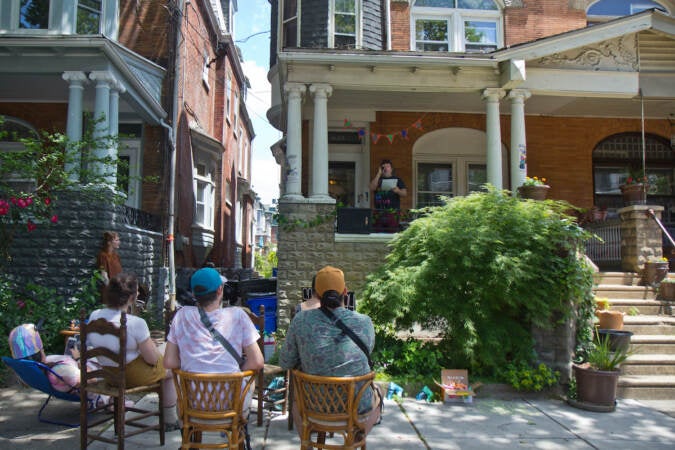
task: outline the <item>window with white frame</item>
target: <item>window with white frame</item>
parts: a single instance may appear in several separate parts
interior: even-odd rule
[[[233,115],[234,113],[234,120],[233,127],[236,133],[238,129],[239,125],[239,92],[235,90],[234,93],[234,99],[233,104],[234,110]]]
[[[101,26],[102,6],[102,0],[78,0],[77,19],[77,34],[99,34]]]
[[[298,33],[299,28],[298,25],[298,4],[297,0],[283,0],[282,39],[281,37],[282,48],[287,48],[298,47],[299,40]]]
[[[332,6],[333,28],[332,39],[333,41],[331,45],[334,48],[356,48],[358,43],[359,17],[359,12],[358,7],[360,2],[356,0],[332,0]]]
[[[411,29],[411,49],[419,51],[480,52],[488,52],[493,51],[502,46],[501,12],[494,0],[415,0],[412,8]]]
[[[605,22],[613,19],[638,13],[653,8],[664,12],[669,13],[665,6],[658,2],[650,0],[601,0],[592,4],[587,11],[587,19],[589,25]]]
[[[21,139],[36,139],[38,135],[37,131],[29,124],[20,119],[6,116],[0,116],[0,155],[24,151],[25,147]],[[10,189],[16,192],[30,193],[35,191],[36,187],[36,180],[29,178],[17,172],[12,172],[9,164],[2,164],[2,158],[0,158],[0,189],[2,184],[8,185]]]
[[[15,33],[36,34],[47,33],[94,35],[104,34],[111,37],[117,37],[116,20],[105,20],[105,17],[112,18],[117,14],[118,0],[72,0],[68,1],[58,0],[0,0],[0,23],[3,30],[10,30]]]
[[[232,75],[228,70],[226,77],[226,90],[225,94],[226,98],[225,112],[225,116],[228,122],[230,121],[231,113],[231,108],[233,92],[232,87]]]
[[[195,208],[194,223],[204,228],[213,229],[214,225],[215,205],[215,195],[216,165],[211,152],[195,149],[195,157],[193,169],[193,184],[195,199]]]
[[[202,80],[202,81],[207,91],[210,90],[209,77],[209,69],[210,65],[209,61],[209,55],[207,51],[204,51],[203,54]]]

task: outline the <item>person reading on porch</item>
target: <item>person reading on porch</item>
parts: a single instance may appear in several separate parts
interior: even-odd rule
[[[176,368],[187,372],[206,373],[232,373],[249,370],[258,370],[264,366],[264,358],[257,343],[259,333],[245,311],[237,307],[222,308],[223,286],[227,280],[214,268],[206,267],[195,272],[190,279],[191,288],[197,302],[197,306],[184,306],[176,312],[168,335],[164,361],[167,368]],[[240,366],[238,361],[212,334],[204,323],[202,312],[215,330],[227,340],[239,357],[245,357],[244,363]]]
[[[102,280],[101,293],[104,291],[104,287],[108,284],[110,279],[111,279],[123,271],[119,254],[116,252],[120,245],[120,238],[117,232],[109,231],[105,231],[102,238],[101,247],[96,260],[96,267],[101,273]],[[105,303],[105,300],[101,300]]]
[[[394,175],[394,170],[391,160],[385,159],[381,161],[377,174],[370,182],[370,189],[374,191],[374,204],[375,208],[374,221],[374,229],[378,231],[382,230],[397,231],[398,225],[398,213],[400,209],[400,198],[407,196],[407,189],[402,179]]]
[[[312,279],[311,290],[311,297],[296,305],[295,312],[296,314],[301,311],[319,308],[320,306],[320,300],[318,295],[316,291],[316,275],[314,275]]]
[[[145,320],[131,314],[127,314],[127,351],[126,355],[127,363],[125,374],[127,387],[132,387],[146,385],[161,381],[163,392],[163,403],[166,431],[172,431],[178,428],[176,408],[177,397],[170,371],[164,367],[162,354],[151,339],[149,327]],[[139,283],[135,275],[122,272],[111,278],[105,289],[104,297],[107,307],[93,311],[89,317],[89,322],[102,318],[119,326],[122,312],[126,312],[135,301],[138,294]],[[119,340],[113,337],[93,333],[87,337],[87,344],[96,347],[105,347],[114,352],[119,352]],[[98,362],[104,366],[112,366],[106,358],[100,357]]]
[[[344,333],[323,310],[328,310],[333,317],[342,321],[363,343],[370,353],[374,349],[375,337],[373,323],[368,316],[344,308],[344,297],[347,292],[343,271],[335,267],[327,266],[317,272],[315,282],[316,292],[320,299],[320,308],[301,311],[295,316],[287,331],[285,342],[280,351],[280,365],[287,370],[299,368],[303,372],[314,375],[338,377],[347,377],[363,375],[370,373],[369,358],[354,340]],[[365,428],[368,433],[380,417],[380,394],[368,389],[363,396],[358,410],[364,415]],[[295,402],[293,406],[294,421],[300,429],[302,422]],[[300,436],[303,430],[297,429]]]

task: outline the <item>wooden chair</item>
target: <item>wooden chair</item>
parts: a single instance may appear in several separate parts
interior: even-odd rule
[[[254,398],[257,402],[257,426],[261,426],[263,422],[263,412],[265,407],[272,408],[280,404],[282,410],[282,414],[287,414],[288,396],[288,388],[289,372],[279,366],[265,363],[263,370],[258,371],[256,382],[256,386],[254,394]],[[260,305],[258,316],[249,310],[245,309],[251,320],[258,328],[260,335],[258,342],[261,351],[264,356],[264,342],[265,320],[264,305]],[[284,376],[284,383],[282,387],[277,389],[267,389],[267,383],[274,378],[282,375]],[[281,399],[276,400],[272,397],[277,397],[281,395]]]
[[[131,388],[127,388],[125,379],[127,342],[126,313],[121,313],[120,327],[101,318],[87,323],[86,312],[82,310],[80,316],[80,331],[81,347],[80,370],[81,381],[80,388],[80,445],[82,450],[86,449],[90,441],[97,440],[117,445],[118,450],[124,449],[124,442],[126,438],[145,432],[155,430],[159,431],[160,445],[164,445],[165,439],[164,417],[162,405],[163,396],[161,382]],[[111,439],[102,434],[89,433],[89,428],[102,424],[111,418],[106,404],[88,411],[88,393],[112,396],[114,400],[113,413],[115,434]],[[156,392],[159,398],[157,410],[142,409],[136,406],[131,407],[125,406],[125,396],[145,392]],[[110,335],[119,340],[120,352],[116,353],[105,347],[88,347],[86,344],[89,333],[97,333],[103,335]],[[108,367],[87,371],[87,362],[95,358],[100,361],[101,356],[115,363],[117,367]],[[157,415],[159,421],[148,424],[146,419]],[[135,413],[126,418],[126,412]],[[136,428],[128,432],[126,427]]]
[[[228,374],[210,374],[192,373],[174,369],[173,377],[178,397],[178,413],[183,424],[181,449],[202,448],[214,448],[243,449],[246,441],[246,426],[248,422],[248,408],[245,404],[245,399],[255,380],[255,371],[250,371]],[[226,442],[202,444],[202,432],[209,432],[220,433],[226,437]]]
[[[301,449],[317,448],[322,449],[345,449],[366,448],[366,432],[365,423],[366,415],[359,415],[358,410],[360,400],[368,389],[374,389],[373,383],[375,376],[374,372],[356,377],[326,377],[307,374],[297,370],[292,370],[292,379],[294,386],[295,399],[302,422]],[[332,433],[342,436],[343,443],[326,443],[326,433]],[[315,434],[317,439],[312,439]]]

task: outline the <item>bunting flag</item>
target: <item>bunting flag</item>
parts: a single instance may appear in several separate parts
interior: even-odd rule
[[[408,128],[404,128],[399,131],[395,133],[370,133],[371,137],[372,143],[375,144],[380,140],[380,138],[384,137],[392,144],[397,135],[406,140],[409,140],[409,133]],[[420,117],[414,122],[409,126],[419,130],[423,130],[422,121],[423,117]],[[343,122],[343,128],[352,128],[352,122],[346,117]],[[357,132],[360,139],[363,139],[366,135],[366,130],[361,127]]]

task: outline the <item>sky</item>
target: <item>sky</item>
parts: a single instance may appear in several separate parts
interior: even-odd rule
[[[266,117],[266,111],[270,108],[271,88],[267,78],[269,67],[270,19],[270,5],[268,0],[238,0],[238,10],[235,16],[235,28],[234,35],[235,43],[240,47],[243,57],[243,69],[250,82],[251,86],[247,94],[246,105],[256,135],[252,143],[252,187],[265,205],[271,205],[273,199],[279,199],[279,166],[272,155],[270,147],[282,137],[282,133],[269,124]]]

